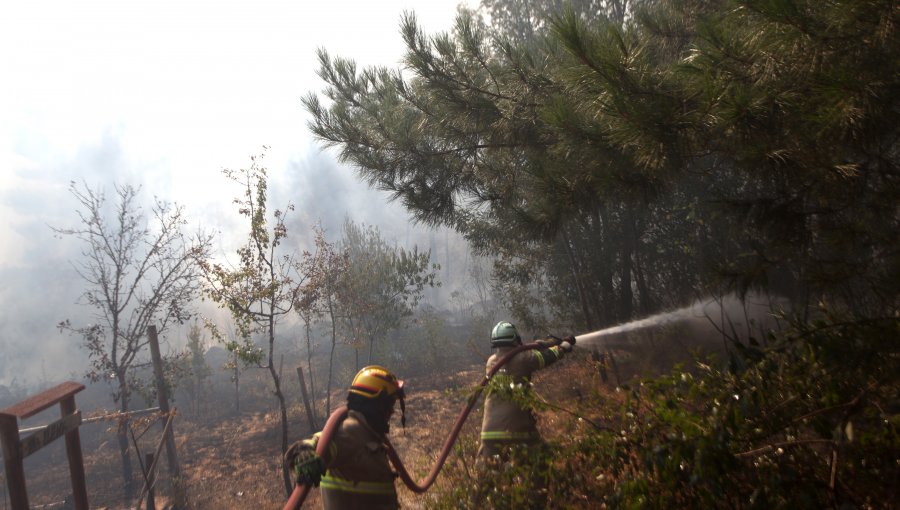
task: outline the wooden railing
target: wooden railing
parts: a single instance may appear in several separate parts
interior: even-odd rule
[[[61,436],[65,436],[66,447],[75,508],[79,510],[89,510],[82,453],[78,428],[82,422],[81,412],[76,408],[74,395],[86,388],[80,383],[66,382],[0,411],[0,441],[4,459],[7,482],[12,510],[28,510],[29,506],[24,471],[24,458],[34,453]],[[59,404],[61,415],[60,419],[22,438],[19,432],[18,421],[31,417],[55,404]]]

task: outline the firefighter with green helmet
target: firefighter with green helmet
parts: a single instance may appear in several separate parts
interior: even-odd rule
[[[538,444],[541,440],[532,411],[500,393],[489,390],[485,398],[479,455],[484,457],[499,456],[506,456],[510,447]],[[553,337],[537,341],[540,347],[520,352],[513,357],[498,371],[497,375],[505,375],[511,378],[511,384],[519,385],[527,391],[532,375],[537,371],[551,365],[573,349],[576,340],[572,335],[561,339]],[[493,329],[491,335],[491,345],[494,351],[486,363],[486,372],[490,372],[498,360],[523,343],[515,326],[507,321],[501,321]]]
[[[394,483],[396,476],[389,463],[384,443],[390,428],[390,419],[399,400],[401,409],[401,422],[405,427],[404,383],[382,366],[369,366],[362,369],[353,379],[347,398],[348,414],[335,433],[327,449],[321,457],[315,453],[321,432],[311,438],[294,444],[285,453],[284,460],[293,473],[298,484],[320,486],[325,510],[353,510],[357,509],[390,510],[400,508]]]
[[[538,348],[523,350],[513,355],[494,376],[485,396],[484,413],[481,431],[481,440],[476,468],[479,472],[479,480],[469,499],[469,508],[522,508],[541,509],[547,506],[548,451],[538,432],[535,416],[526,402],[531,390],[531,378],[535,372],[556,362],[573,349],[575,337],[568,336],[562,339],[553,337],[537,341]],[[486,375],[503,358],[523,343],[515,326],[507,321],[501,321],[491,331],[491,345],[494,350],[486,364]],[[523,398],[517,398],[517,391]]]

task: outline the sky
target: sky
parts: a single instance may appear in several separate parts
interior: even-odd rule
[[[228,234],[239,221],[230,202],[235,193],[221,173],[223,168],[242,168],[268,145],[264,161],[269,171],[273,208],[291,201],[296,207],[294,222],[302,228],[320,220],[333,233],[344,216],[379,227],[386,237],[402,245],[450,237],[446,232],[428,232],[409,223],[406,213],[380,192],[369,190],[356,179],[352,169],[336,164],[333,151],[323,151],[307,130],[308,117],[299,99],[325,87],[317,75],[316,48],[356,60],[361,65],[398,66],[404,50],[398,27],[403,11],[412,11],[429,34],[451,28],[459,0],[332,0],[325,2],[280,1],[32,0],[4,3],[0,10],[0,186],[0,364],[0,385],[83,371],[84,360],[75,340],[56,331],[58,321],[87,312],[75,304],[80,293],[72,264],[81,251],[72,239],[56,237],[51,229],[76,226],[76,204],[67,187],[73,181],[111,193],[113,183],[141,186],[145,199],[154,196],[185,205],[193,223],[221,233],[218,249],[226,251]]]

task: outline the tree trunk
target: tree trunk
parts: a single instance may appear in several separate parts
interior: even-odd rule
[[[274,392],[279,404],[279,408],[281,420],[281,451],[282,455],[288,450],[288,420],[286,404],[280,383],[280,378],[272,363],[269,363],[269,370],[273,380],[275,390]],[[282,471],[286,494],[290,496],[292,489],[292,482],[289,469],[282,465]]]
[[[584,323],[587,331],[593,331],[595,327],[594,321],[590,312],[590,307],[588,301],[587,291],[586,291],[580,267],[575,258],[568,233],[565,227],[561,229],[562,240],[569,263],[574,283],[579,297],[579,301],[581,305]]]
[[[375,353],[375,348],[377,340],[380,336],[379,331],[381,329],[378,325],[378,320],[368,320],[361,321],[361,325],[368,336],[369,344],[368,360],[367,361],[366,366],[373,365],[373,356]],[[359,371],[361,367],[357,367],[357,372]]]
[[[641,253],[641,247],[636,218],[631,224],[631,230],[630,235],[632,239],[633,245],[635,277],[638,294],[638,304],[641,315],[645,316],[649,315],[655,311],[655,299],[651,294],[648,286],[646,280]]]
[[[280,368],[276,370],[274,363],[275,321],[275,315],[270,311],[275,309],[275,303],[269,303],[269,308],[270,312],[267,317],[268,341],[268,346],[267,367],[273,382],[274,389],[274,393],[278,401],[281,423],[281,452],[282,456],[286,453],[288,446],[288,419],[285,399],[281,387],[280,381],[281,377]],[[292,482],[289,469],[282,464],[282,471],[286,494],[286,496],[290,496],[292,491]]]
[[[613,275],[611,269],[612,262],[607,245],[609,244],[609,234],[612,230],[608,214],[606,210],[601,208],[597,215],[600,227],[600,242],[598,248],[598,266],[600,267],[599,282],[601,301],[598,311],[600,318],[600,326],[605,326],[614,323],[616,320],[614,308],[615,300],[615,295],[613,281]]]
[[[307,371],[309,379],[309,391],[313,422],[318,424],[318,419],[316,413],[316,408],[315,403],[316,396],[314,378],[312,368],[312,350],[310,330],[310,325],[307,320],[306,325],[307,359]]]
[[[134,495],[134,484],[132,464],[130,458],[128,433],[129,421],[126,417],[119,420],[117,430],[117,437],[120,455],[123,479],[123,487],[126,500],[131,500]],[[128,409],[128,385],[124,371],[119,371],[116,375],[118,380],[119,392],[119,409],[121,413],[127,413]]]
[[[163,431],[170,476],[172,477],[172,482],[175,504],[178,508],[184,508],[186,498],[174,437],[174,427],[170,421],[167,426],[163,425]],[[160,412],[166,415],[170,414],[169,398],[164,376],[163,363],[159,346],[156,326],[150,325],[147,329],[147,333],[156,382],[157,394]]]
[[[333,367],[336,344],[336,327],[333,303],[330,296],[328,302],[329,313],[331,321],[332,336],[331,347],[329,358],[329,367],[327,380],[326,401],[326,417],[331,415],[331,393],[333,378]]]
[[[618,312],[619,320],[623,322],[633,319],[633,300],[632,277],[633,266],[632,261],[632,256],[634,247],[633,242],[632,228],[630,228],[631,219],[626,211],[623,218],[623,243],[620,268],[620,283],[618,305]]]
[[[236,415],[240,415],[239,383],[240,376],[240,372],[239,359],[236,351],[233,355],[233,364],[234,362],[233,375],[234,387],[235,391],[234,395],[235,411]]]
[[[303,368],[297,365],[296,370],[301,390],[301,397],[307,414],[308,422],[311,431],[314,431],[318,429],[318,425],[313,412],[313,407],[307,390],[307,386],[304,379]]]

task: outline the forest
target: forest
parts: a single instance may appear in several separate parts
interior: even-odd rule
[[[494,257],[495,287],[517,321],[538,329],[592,330],[678,307],[707,296],[761,292],[787,300],[785,328],[743,340],[730,333],[725,355],[713,363],[695,362],[630,388],[614,433],[589,434],[566,446],[576,464],[606,466],[614,482],[589,489],[590,497],[618,507],[888,507],[897,473],[898,252],[897,9],[891,2],[723,1],[481,3],[489,19],[462,12],[452,33],[433,35],[422,33],[413,14],[404,19],[401,30],[407,47],[403,69],[357,68],[352,60],[319,52],[325,92],[306,96],[315,134],[355,167],[370,184],[392,192],[420,221],[453,226],[483,253]],[[585,489],[569,485],[577,473],[565,473],[556,487],[564,501]]]
[[[83,182],[69,188],[79,205],[79,224],[53,231],[81,242],[84,257],[72,263],[86,286],[81,300],[97,319],[89,324],[65,320],[58,327],[79,340],[91,358],[90,381],[106,381],[106,403],[124,415],[156,397],[149,372],[146,328],[191,324],[185,349],[166,356],[167,381],[181,411],[174,426],[253,423],[264,430],[265,467],[252,484],[269,487],[257,503],[278,508],[293,489],[290,474],[278,461],[291,442],[315,430],[344,399],[347,381],[363,366],[382,363],[420,385],[420,421],[398,443],[424,474],[451,420],[446,407],[458,408],[482,376],[492,324],[507,318],[533,337],[631,330],[581,349],[534,384],[542,396],[520,395],[537,411],[546,442],[547,506],[554,508],[893,508],[900,471],[900,152],[900,9],[892,0],[528,0],[482,0],[477,9],[460,7],[452,31],[427,34],[411,11],[399,23],[405,50],[400,67],[362,66],[323,47],[317,54],[322,87],[302,97],[311,132],[370,187],[387,192],[422,225],[452,229],[468,243],[467,288],[437,307],[424,298],[441,286],[437,253],[394,245],[374,226],[346,220],[340,233],[291,230],[291,215],[304,204],[271,204],[264,150],[241,169],[223,171],[235,194],[224,198],[243,225],[235,251],[217,255],[213,234],[188,223],[181,206],[158,199],[146,210],[137,187],[117,183],[111,196]],[[404,508],[524,508],[530,505],[527,468],[515,466],[473,507],[474,424],[469,423],[436,487],[423,496],[403,495]],[[106,458],[127,502],[143,496],[133,431],[139,422],[119,419]],[[719,304],[707,322],[674,320],[699,303]],[[189,508],[242,507],[247,502],[197,498]],[[303,405],[293,367],[310,397]],[[293,249],[296,236],[308,240],[309,249]]]

